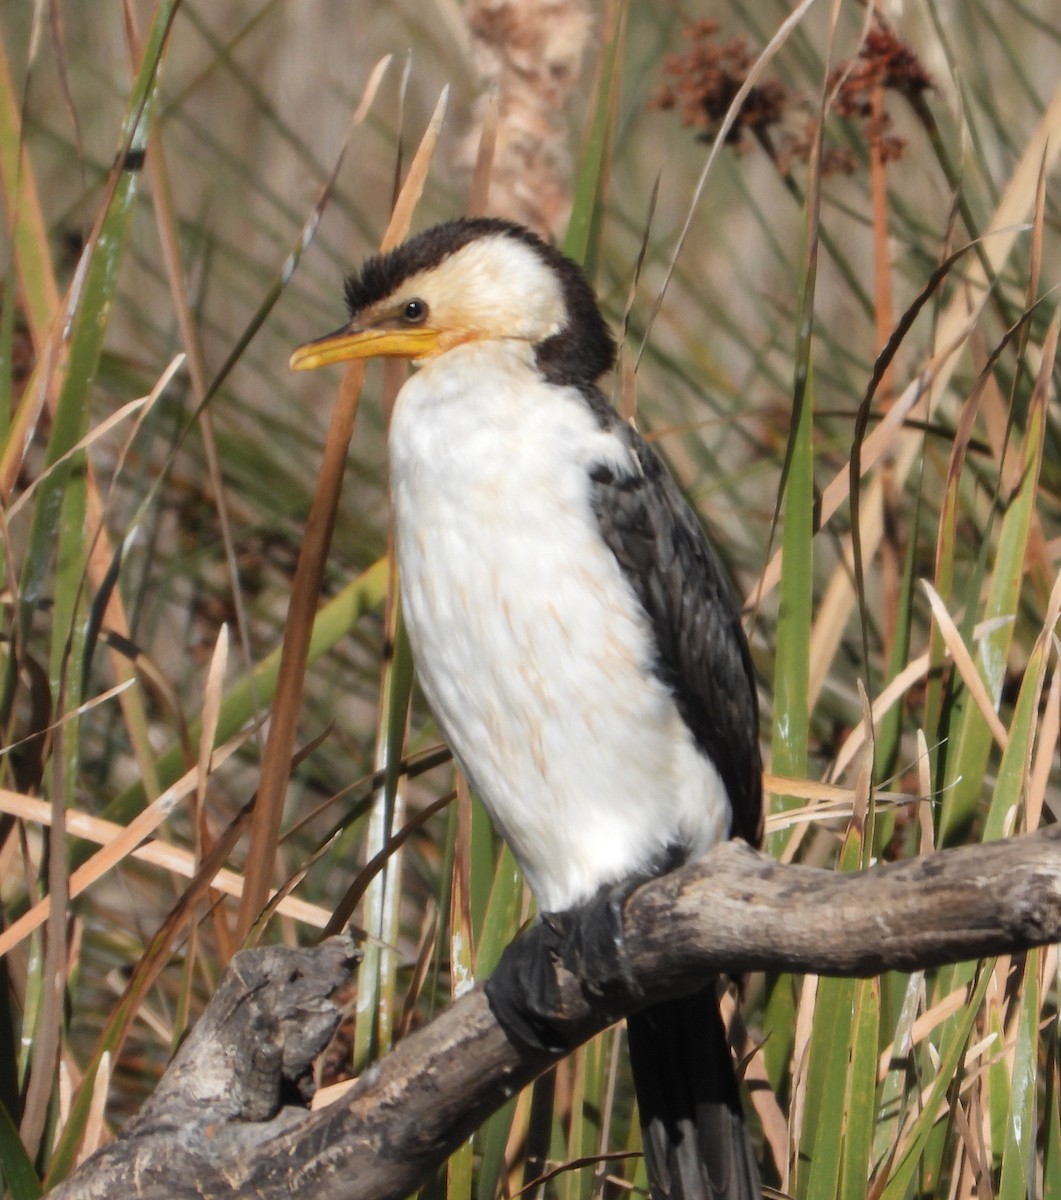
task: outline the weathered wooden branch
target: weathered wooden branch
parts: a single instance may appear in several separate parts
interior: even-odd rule
[[[313,1064],[339,1019],[329,997],[347,976],[357,954],[350,938],[332,938],[316,950],[269,949],[238,954],[211,1003],[142,1112],[52,1195],[59,1200],[134,1196],[160,1200],[222,1196],[332,1200],[396,1200],[411,1193],[492,1112],[557,1058],[510,1044],[478,986],[364,1073],[342,1100],[312,1115],[302,1106]],[[778,864],[735,842],[717,847],[704,861],[642,887],[626,905],[626,933],[632,977],[616,994],[624,1012],[691,987],[706,974],[763,969],[851,976],[928,967],[1061,941],[1061,827],[1035,834],[892,864],[851,875]],[[577,980],[561,970],[560,1018],[574,1044],[608,1023],[582,993]]]

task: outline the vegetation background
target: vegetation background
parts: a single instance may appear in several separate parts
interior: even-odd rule
[[[5,609],[0,822],[0,1172],[15,1200],[40,1194],[136,1109],[245,938],[303,941],[350,915],[371,937],[329,1079],[358,1070],[489,968],[530,911],[514,866],[454,772],[413,686],[389,575],[383,414],[401,378],[371,371],[361,404],[323,375],[289,376],[290,349],[342,322],[341,276],[390,234],[475,208],[533,223],[586,264],[624,344],[615,400],[654,440],[713,534],[744,598],[761,688],[775,855],[845,869],[1035,827],[1058,814],[1061,432],[1057,404],[1061,35],[1053,0],[715,4],[347,0],[131,0],[91,4],[0,1],[0,288],[0,487]],[[1061,1196],[1056,951],[869,980],[753,979],[734,1028],[766,1180],[798,1197]],[[456,1200],[532,1191],[572,1199],[645,1187],[619,1028],[603,1035],[494,1117],[424,1191]],[[746,83],[727,136],[713,149],[722,116]],[[289,883],[259,920],[269,883]]]

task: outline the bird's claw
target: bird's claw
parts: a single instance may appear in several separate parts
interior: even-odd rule
[[[562,1033],[562,1019],[559,1011],[561,997],[557,967],[562,958],[561,945],[564,934],[561,923],[551,915],[510,943],[503,952],[497,966],[485,985],[485,992],[495,1016],[510,1035],[527,1046],[552,1052],[568,1049],[569,1045]]]
[[[566,968],[579,978],[584,991],[597,1008],[608,1012],[625,1010],[631,992],[637,990],[627,950],[624,925],[624,907],[630,895],[643,881],[638,879],[604,887],[585,906],[568,914],[570,925],[562,948],[562,960]]]
[[[637,989],[627,953],[622,912],[629,895],[643,881],[639,879],[606,887],[584,906],[561,913],[545,914],[539,923],[507,946],[485,988],[492,1010],[507,1032],[529,1047],[555,1052],[569,1049],[572,1044],[560,1006],[562,996],[557,972],[561,968],[574,975],[596,1011],[616,1020],[629,1006],[629,998]]]

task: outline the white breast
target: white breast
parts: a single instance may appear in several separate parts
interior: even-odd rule
[[[576,391],[546,385],[533,369],[529,348],[466,345],[425,366],[400,392],[390,433],[391,464],[403,606],[422,688],[451,747],[511,847],[543,911],[561,911],[591,896],[599,887],[647,869],[675,845],[697,857],[729,832],[730,809],[721,780],[686,728],[668,691],[652,672],[653,649],[650,625],[598,530],[589,503],[588,466],[604,460],[620,471],[637,469],[619,440],[603,432]]]

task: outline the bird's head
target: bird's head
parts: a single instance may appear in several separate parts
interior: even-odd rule
[[[342,329],[295,349],[290,366],[297,371],[346,360],[388,356],[419,360],[437,357],[465,343],[516,340],[533,346],[539,369],[549,377],[572,383],[592,383],[614,363],[615,346],[584,273],[566,257],[521,226],[487,217],[448,221],[415,236],[392,251],[369,259],[358,274],[347,279],[345,293],[351,319]]]

